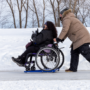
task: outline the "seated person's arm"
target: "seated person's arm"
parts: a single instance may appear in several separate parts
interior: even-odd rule
[[[33,35],[33,37],[32,38],[34,43],[38,44],[42,43],[43,39],[42,41],[43,37],[43,34],[41,33],[38,35]]]

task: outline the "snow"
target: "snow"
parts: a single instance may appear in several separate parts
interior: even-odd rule
[[[36,28],[32,28],[28,29],[0,29],[0,90],[33,90],[90,90],[90,78],[88,81],[89,73],[90,72],[80,71],[78,72],[80,73],[69,73],[61,72],[61,71],[54,74],[55,73],[51,73],[35,74],[26,74],[22,72],[26,69],[18,67],[11,59],[12,56],[16,57],[25,51],[25,46],[30,40],[31,35],[33,30],[36,30]],[[61,70],[65,70],[65,69],[69,68],[70,60],[70,48],[71,41],[67,38],[64,43],[60,43],[59,46],[60,47],[65,47],[65,48],[61,50],[64,52],[65,58],[65,62]],[[88,63],[80,54],[80,60],[78,68],[78,70],[90,70],[90,63]],[[62,28],[58,28],[57,26],[58,31],[58,35],[60,33]],[[48,80],[49,76],[50,77],[58,78],[54,80],[55,79]],[[33,77],[37,78],[37,80],[31,78]],[[88,26],[88,30],[90,33],[90,29]],[[70,76],[71,80],[67,80]],[[41,80],[41,78],[44,78],[44,80]],[[39,81],[38,79],[39,77],[40,79]],[[40,27],[39,32],[41,29]],[[30,78],[32,79],[27,79]],[[46,77],[46,81],[45,79]],[[21,78],[23,79],[20,79]]]
[[[9,70],[5,71],[0,71],[0,81],[18,81],[27,80],[25,81],[30,80],[49,80],[47,81],[56,80],[90,80],[90,71],[85,71],[87,70],[83,71],[80,71],[80,69],[77,73],[75,72],[70,73],[69,71],[69,73],[65,73],[65,71],[63,70],[58,71],[54,73],[39,73],[41,72],[34,73],[36,72],[32,73],[24,73],[23,70],[12,70],[8,71]]]
[[[17,66],[14,62],[12,62],[11,58],[12,56],[16,57],[21,54],[25,51],[25,46],[30,40],[30,38],[33,30],[34,31],[37,29],[35,28],[31,28],[29,29],[0,29],[0,64],[1,62],[0,66],[0,70],[17,70],[15,69],[20,70],[18,69],[22,70],[20,69],[24,70],[24,68],[21,68]],[[59,47],[65,47],[65,48],[61,50],[64,52],[65,58],[65,62],[62,68],[61,69],[61,70],[65,70],[65,69],[69,68],[70,60],[70,48],[69,48],[71,44],[71,42],[68,38],[63,42],[65,43],[59,43]],[[90,63],[89,63],[84,59],[86,58],[83,58],[80,54],[80,62],[78,68],[78,70],[90,70]],[[58,35],[60,33],[62,28],[57,27],[58,31]],[[87,28],[90,33],[90,28],[89,27]],[[39,32],[41,29],[42,28],[39,28]]]
[[[39,81],[34,81],[30,80],[32,81],[3,81],[5,82],[1,81],[0,84],[0,90],[90,90],[90,83],[89,85],[90,81],[83,80],[79,81],[74,81],[76,80],[70,81],[65,81],[67,80],[60,81],[56,80],[58,81],[51,80],[53,81],[47,81],[49,80],[43,81],[44,80],[41,81],[37,80]]]

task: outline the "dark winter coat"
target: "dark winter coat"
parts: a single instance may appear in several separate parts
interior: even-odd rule
[[[49,30],[42,30],[39,34],[34,36],[33,39],[33,40],[36,46],[37,44],[39,47],[43,47],[49,44],[52,44],[53,42],[53,36],[51,31]]]
[[[60,39],[65,39],[67,36],[72,42],[73,46],[73,50],[74,50],[78,48],[84,44],[86,43],[90,43],[90,35],[88,31],[84,25],[79,21],[71,11],[71,9],[70,9],[66,11],[65,11],[63,15],[63,21],[62,19],[63,28],[59,36]]]

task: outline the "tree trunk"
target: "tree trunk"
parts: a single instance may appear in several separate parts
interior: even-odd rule
[[[12,1],[10,0],[10,2],[7,0],[6,0],[11,10],[13,18],[14,26],[14,28],[16,28],[16,24],[14,11],[13,8]]]
[[[28,15],[28,10],[29,0],[27,0],[27,4],[26,15],[25,27],[26,29],[27,25]]]
[[[45,0],[43,0],[43,26],[45,22]]]
[[[37,11],[36,7],[35,0],[33,0],[33,3],[34,7],[37,20],[38,24],[38,27],[40,27],[39,17]]]

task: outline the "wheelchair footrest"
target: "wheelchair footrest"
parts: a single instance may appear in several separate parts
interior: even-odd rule
[[[40,70],[36,70],[24,71],[24,73],[35,72],[56,72],[58,70],[59,71],[57,68],[56,70],[46,71]]]

